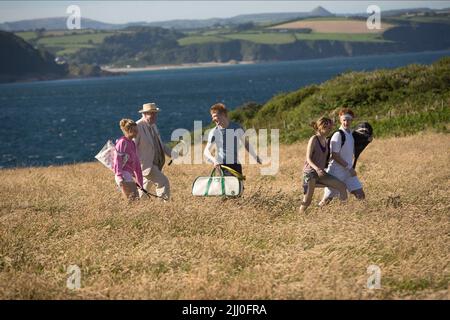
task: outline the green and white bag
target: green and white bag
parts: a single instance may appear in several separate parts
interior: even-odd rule
[[[215,170],[214,168],[209,177],[197,177],[194,182],[192,188],[192,194],[195,196],[240,196],[243,191],[243,184],[241,180],[234,176],[224,176],[223,172],[224,171],[220,170],[221,174],[220,176],[214,176]]]

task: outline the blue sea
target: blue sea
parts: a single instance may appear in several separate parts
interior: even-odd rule
[[[139,119],[138,111],[145,102],[156,102],[160,109],[158,124],[163,140],[169,141],[171,132],[178,128],[192,129],[194,120],[203,121],[203,126],[210,125],[209,107],[216,102],[225,103],[230,110],[250,101],[263,103],[278,93],[293,91],[309,84],[322,82],[340,73],[351,70],[368,71],[380,68],[393,68],[413,63],[429,64],[445,56],[450,56],[450,51],[382,55],[266,63],[250,65],[236,65],[208,68],[175,69],[169,70],[137,72],[122,76],[96,78],[5,84],[0,85],[0,168],[23,166],[35,166],[93,161],[95,155],[108,139],[115,139],[122,136],[118,125],[121,118]]]

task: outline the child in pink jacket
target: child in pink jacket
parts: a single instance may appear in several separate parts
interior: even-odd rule
[[[120,188],[125,198],[134,200],[138,198],[138,193],[136,183],[137,183],[141,189],[143,185],[143,177],[140,162],[135,144],[132,139],[136,137],[138,133],[137,126],[133,120],[127,119],[122,119],[120,122],[120,127],[124,135],[118,139],[115,146],[116,150],[114,158],[114,165],[115,181]]]

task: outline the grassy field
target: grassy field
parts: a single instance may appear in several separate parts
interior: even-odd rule
[[[357,168],[367,194],[367,201],[361,202],[351,199],[345,206],[335,202],[323,209],[312,207],[305,215],[297,212],[301,198],[299,174],[303,163],[306,146],[304,142],[281,146],[280,171],[277,176],[260,176],[257,166],[243,166],[247,178],[244,195],[241,199],[195,198],[190,195],[191,185],[196,176],[209,174],[210,167],[203,165],[170,166],[164,169],[171,181],[173,198],[169,204],[150,199],[127,206],[115,188],[112,175],[99,162],[65,166],[0,170],[0,299],[127,299],[404,299],[449,299],[449,235],[450,189],[449,154],[446,148],[450,143],[450,135],[426,133],[402,138],[376,139],[362,155]],[[67,266],[75,264],[81,268],[81,289],[73,291],[66,288]],[[373,264],[381,267],[381,289],[371,290],[366,288],[368,266]],[[322,191],[317,190],[314,202],[318,201]]]
[[[223,42],[233,40],[244,40],[256,43],[267,44],[283,44],[292,43],[298,40],[330,40],[339,41],[362,42],[389,42],[383,39],[381,35],[376,33],[363,33],[359,34],[355,33],[292,33],[266,32],[241,32],[239,33],[234,33],[211,35],[198,35],[186,37],[178,40],[178,43],[183,46],[194,44],[200,44],[210,42]]]
[[[225,42],[230,40],[219,36],[209,35],[192,35],[194,36],[189,36],[178,40],[179,45],[184,46],[195,44],[211,43],[216,42]]]
[[[392,18],[393,21],[406,21],[410,22],[431,23],[441,23],[450,24],[450,15],[440,15],[438,16],[409,16],[411,17],[406,16],[396,17]]]
[[[116,34],[117,32],[93,32],[89,30],[69,31],[59,30],[54,31],[47,31],[43,33],[41,37],[38,38],[38,34],[35,32],[19,32],[15,34],[27,41],[35,41],[37,45],[39,45],[53,52],[58,56],[76,53],[80,48],[92,48],[101,43],[102,43],[105,37]],[[118,31],[123,32],[125,31]]]
[[[244,40],[257,43],[268,44],[283,44],[295,42],[295,36],[291,34],[273,33],[237,33],[233,34],[222,35],[229,39]]]
[[[322,33],[359,33],[357,34],[366,33],[380,33],[385,31],[394,26],[393,24],[383,23],[380,30],[376,29],[374,30],[368,29],[366,24],[366,20],[338,19],[314,19],[312,20],[302,20],[285,23],[270,27],[269,29],[300,29],[305,28],[312,29],[313,32]]]
[[[179,45],[184,46],[195,44],[199,44],[219,42],[224,42],[232,40],[244,40],[256,43],[265,44],[285,44],[294,42],[297,40],[327,40],[369,42],[385,42],[378,33],[371,33],[364,30],[359,33],[348,32],[348,24],[353,22],[343,19],[328,19],[315,19],[311,20],[307,19],[296,22],[290,22],[289,25],[299,23],[314,24],[313,32],[309,34],[301,33],[290,33],[268,32],[255,31],[251,32],[230,32],[230,30],[207,30],[203,34],[195,33],[187,36],[178,40]],[[39,39],[36,32],[18,32],[17,35],[28,41],[34,40],[38,44],[60,56],[73,54],[82,48],[91,48],[101,43],[105,37],[110,36],[118,32],[125,32],[127,31],[105,32],[92,32],[91,30],[69,31],[60,30],[62,31],[46,31]],[[329,30],[329,23],[337,23],[340,25]],[[270,27],[273,28],[284,28],[286,24]],[[344,31],[339,31],[342,26],[346,26]],[[362,22],[357,20],[359,29]],[[323,28],[318,26],[325,26],[324,31]]]
[[[69,30],[71,31],[63,30],[56,30],[46,31],[42,32],[41,37],[50,37],[55,36],[59,37],[66,36],[68,37],[76,35],[94,35],[94,39],[95,38],[95,34],[102,34],[88,29],[83,29],[79,30]],[[23,32],[15,32],[15,36],[16,35],[26,40],[36,39],[38,37],[38,33],[34,31],[25,31]],[[108,32],[106,33],[113,34],[112,32]]]
[[[33,31],[28,31],[24,32],[17,32],[14,34],[21,38],[27,41],[34,39],[37,37],[37,33]]]
[[[295,33],[296,40],[331,40],[338,41],[361,42],[389,42],[388,40],[384,40],[380,34],[370,33],[360,33],[362,34],[354,33],[308,33],[310,34],[304,33]]]
[[[224,42],[234,40],[244,40],[256,43],[269,44],[283,44],[295,42],[296,38],[294,34],[271,33],[253,32],[244,33],[243,31],[238,33],[230,33],[211,35],[198,35],[186,37],[179,40],[178,39],[178,43],[183,46],[194,44],[201,44],[211,42]]]
[[[38,44],[43,46],[48,49],[55,48],[59,49],[55,54],[60,55],[71,54],[76,52],[82,48],[91,48],[103,41],[105,37],[110,36],[116,33],[112,32],[107,33],[80,34],[72,35],[67,35],[47,37],[40,38],[37,42]]]
[[[112,31],[108,33],[102,33],[84,34],[68,35],[48,37],[41,38],[37,43],[49,46],[59,46],[79,44],[86,44],[90,43],[97,44],[103,42],[105,37],[110,36],[114,34]]]

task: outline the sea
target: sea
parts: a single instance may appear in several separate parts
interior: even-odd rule
[[[0,168],[55,165],[94,161],[94,157],[109,139],[114,140],[121,136],[119,121],[123,118],[140,119],[139,111],[144,103],[155,102],[161,110],[158,117],[158,126],[163,140],[169,143],[173,130],[180,128],[192,130],[196,121],[202,121],[203,127],[211,124],[209,109],[212,104],[222,102],[231,110],[248,102],[264,103],[277,94],[293,91],[308,85],[320,83],[346,71],[367,71],[383,68],[394,68],[414,63],[421,64],[430,64],[442,57],[450,56],[450,50],[442,51],[334,58],[236,65],[132,72],[122,76],[0,84]]]

